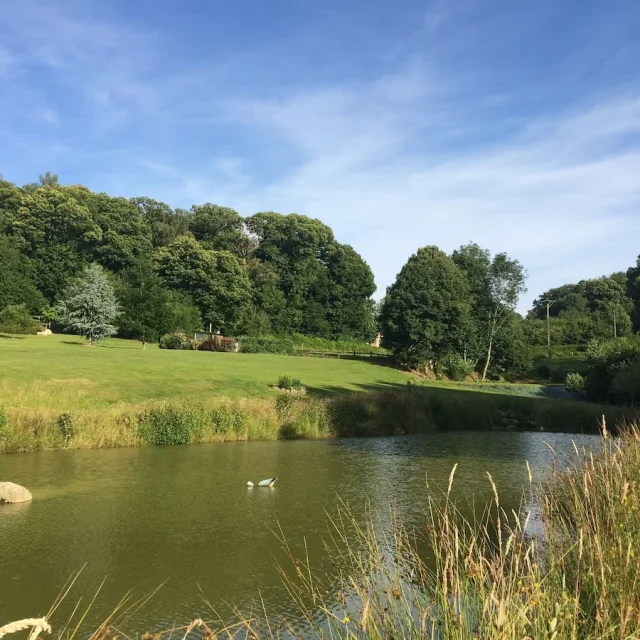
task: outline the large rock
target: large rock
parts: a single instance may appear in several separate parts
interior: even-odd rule
[[[26,488],[11,482],[0,482],[0,503],[17,503],[31,501],[32,499],[32,495]]]

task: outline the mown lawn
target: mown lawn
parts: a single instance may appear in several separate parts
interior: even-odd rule
[[[48,337],[28,336],[15,337],[0,336],[0,404],[25,407],[54,406],[61,408],[108,406],[120,401],[129,403],[162,398],[191,397],[202,399],[212,396],[266,396],[274,394],[268,387],[276,384],[280,376],[286,374],[298,377],[311,393],[329,394],[367,390],[380,390],[406,385],[409,376],[400,370],[365,360],[284,356],[267,354],[248,354],[161,350],[151,344],[143,351],[139,342],[112,339],[97,347],[88,347],[81,338],[65,335],[56,335]]]

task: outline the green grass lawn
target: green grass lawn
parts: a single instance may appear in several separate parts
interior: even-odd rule
[[[159,398],[227,396],[266,396],[274,394],[268,387],[276,384],[280,376],[285,374],[298,377],[311,393],[332,394],[351,391],[378,390],[406,385],[409,376],[400,370],[371,361],[329,358],[297,357],[266,354],[251,354],[161,350],[151,344],[143,351],[139,342],[112,339],[97,347],[88,347],[81,338],[67,335],[56,335],[47,337],[31,336],[9,337],[0,335],[0,404],[15,406],[58,406],[99,407],[121,401],[132,403]]]

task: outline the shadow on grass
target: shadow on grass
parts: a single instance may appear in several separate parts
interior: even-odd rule
[[[509,431],[541,431],[598,434],[603,414],[611,431],[615,431],[618,426],[637,419],[640,413],[629,408],[608,406],[579,401],[531,395],[525,396],[482,392],[482,389],[468,390],[377,382],[370,384],[354,385],[354,389],[348,390],[329,387],[308,389],[309,393],[326,397],[338,435],[386,435],[398,433],[418,433],[428,431],[498,430]]]
[[[20,335],[0,334],[0,339],[17,339],[21,340],[25,338],[27,336],[21,335]]]

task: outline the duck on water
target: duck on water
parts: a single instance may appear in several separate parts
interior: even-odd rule
[[[272,477],[274,478],[270,478],[260,481],[257,486],[260,487],[273,487],[277,479],[277,477]],[[248,488],[249,487],[254,487],[254,486],[253,482],[249,481],[247,483]]]

